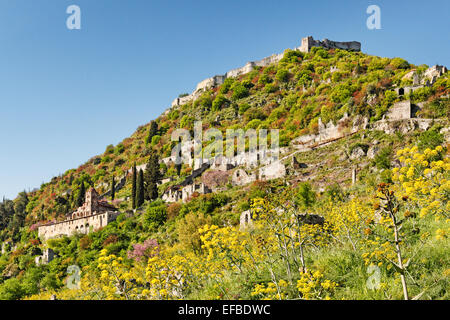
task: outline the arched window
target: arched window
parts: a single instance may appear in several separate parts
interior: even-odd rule
[[[400,96],[404,95],[404,88],[400,88],[398,92],[399,96]]]

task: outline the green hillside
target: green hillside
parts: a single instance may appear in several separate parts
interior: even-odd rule
[[[281,62],[265,67],[260,67],[237,78],[228,78],[222,85],[207,90],[196,100],[170,109],[150,123],[139,127],[134,134],[75,169],[71,169],[41,186],[37,191],[19,194],[15,200],[0,202],[0,239],[7,249],[0,257],[0,299],[39,298],[48,299],[52,293],[59,299],[103,298],[156,299],[190,298],[195,299],[403,299],[404,292],[402,282],[406,278],[410,298],[420,294],[421,299],[449,299],[449,199],[450,195],[447,129],[450,112],[450,80],[448,71],[429,86],[424,86],[411,93],[397,95],[396,88],[413,86],[413,71],[421,80],[429,66],[415,66],[400,58],[382,58],[358,52],[313,48],[309,54],[287,49]],[[201,120],[204,128],[217,128],[225,134],[227,129],[279,129],[283,156],[293,155],[302,166],[296,168],[289,157],[283,160],[288,171],[285,177],[267,181],[257,181],[241,186],[233,185],[227,176],[218,183],[218,191],[206,195],[195,194],[188,202],[166,203],[160,197],[169,187],[177,185],[193,172],[191,167],[160,164],[161,179],[172,178],[158,187],[158,200],[145,193],[145,202],[133,211],[131,167],[169,157],[175,144],[170,136],[177,127],[192,130],[196,120]],[[52,221],[61,221],[79,206],[82,190],[93,187],[118,207],[120,214],[116,221],[96,232],[43,241],[38,237],[37,226]],[[307,152],[297,152],[293,140],[299,137],[319,133],[319,124],[337,123],[348,115],[349,129],[356,118],[367,118],[369,127]],[[415,117],[430,120],[426,132],[420,128],[388,131],[369,129],[385,117],[395,103],[408,100],[421,106]],[[67,268],[77,264],[83,271],[82,290],[66,289]],[[241,212],[252,209],[255,226],[253,231],[238,231]],[[300,212],[324,217],[325,224],[311,224],[290,218]],[[48,264],[36,266],[35,259],[49,246],[58,256]],[[375,290],[365,284],[373,272],[366,272],[369,265],[378,267],[381,281]],[[388,226],[398,218],[402,221],[401,240],[398,244],[392,236],[398,225]],[[116,189],[114,202],[110,196],[112,178],[118,183],[125,175],[124,186]],[[195,180],[204,181],[215,173],[210,169]],[[142,182],[149,190],[151,165]],[[356,182],[352,183],[352,168],[357,168]],[[399,262],[397,243],[405,259]],[[399,129],[408,122],[399,120]]]

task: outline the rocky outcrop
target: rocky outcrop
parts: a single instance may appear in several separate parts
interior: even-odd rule
[[[367,157],[370,159],[374,159],[376,155],[377,155],[379,151],[379,147],[377,146],[373,146],[369,148],[367,152]]]
[[[352,160],[356,160],[360,159],[366,155],[366,154],[362,147],[355,147],[350,154],[350,157],[348,157]]]

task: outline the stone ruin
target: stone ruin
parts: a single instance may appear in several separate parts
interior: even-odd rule
[[[253,218],[251,212],[251,210],[247,210],[247,211],[242,212],[240,218],[240,230],[242,231],[253,227]]]
[[[13,245],[13,243],[9,241],[6,241],[2,243],[1,252],[2,255],[4,255],[9,251],[12,249]]]
[[[255,173],[246,173],[248,172],[243,169],[239,168],[233,172],[232,177],[232,184],[236,186],[239,186],[247,184],[257,180],[257,177]]]
[[[386,115],[386,118],[390,120],[398,120],[415,118],[415,116],[417,112],[420,108],[419,106],[411,104],[411,100],[405,100],[407,101],[403,101],[395,103],[394,104],[388,111]]]
[[[353,119],[353,124],[349,127],[350,118],[347,113],[335,124],[331,121],[325,125],[319,117],[318,126],[318,134],[310,134],[301,136],[293,140],[292,143],[295,148],[300,151],[308,151],[320,146],[325,145],[334,141],[355,133],[363,129],[368,128],[369,123],[368,118],[357,116]]]
[[[49,248],[45,248],[43,252],[43,255],[35,257],[35,263],[37,266],[41,265],[45,265],[51,262],[56,256],[53,250]]]
[[[361,43],[356,41],[346,42],[340,42],[332,41],[328,39],[321,40],[314,40],[312,36],[308,36],[310,37],[303,38],[301,46],[297,49],[303,52],[310,52],[313,47],[321,47],[327,49],[338,49],[352,51],[361,51]]]
[[[201,195],[210,193],[213,191],[203,183],[197,184],[193,183],[184,187],[180,185],[176,185],[171,187],[166,190],[162,196],[162,200],[169,202],[177,202],[181,201],[186,202],[196,193]]]
[[[422,88],[425,86],[432,86],[437,80],[440,77],[448,71],[448,70],[445,66],[435,65],[426,70],[420,78],[416,71],[414,70],[411,71],[401,79],[411,79],[412,77],[413,83],[411,86],[404,86],[395,88],[395,92],[396,92],[398,96],[403,96],[412,93],[418,89]]]
[[[86,192],[84,204],[75,211],[66,215],[66,220],[59,222],[53,222],[43,225],[38,228],[38,234],[41,239],[45,240],[60,236],[70,236],[75,233],[78,232],[86,234],[99,229],[107,225],[116,219],[119,213],[115,207],[100,199],[98,194],[94,188],[92,188]]]

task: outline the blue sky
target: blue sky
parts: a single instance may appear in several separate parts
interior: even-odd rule
[[[255,60],[299,45],[302,37],[310,35],[317,39],[326,38],[339,41],[361,41],[363,52],[388,57],[400,56],[415,64],[439,64],[450,65],[449,16],[450,2],[446,0],[426,1],[364,1],[268,1],[140,0],[0,0],[0,135],[2,143],[0,157],[0,196],[14,198],[19,191],[31,189],[103,152],[107,144],[116,144],[134,132],[137,127],[155,118],[166,109],[178,94],[192,91],[198,82],[215,74],[222,74],[251,60]],[[66,8],[74,3],[81,8],[82,30],[67,30],[66,25]],[[366,26],[366,9],[371,3],[381,7],[381,30],[368,30]]]

